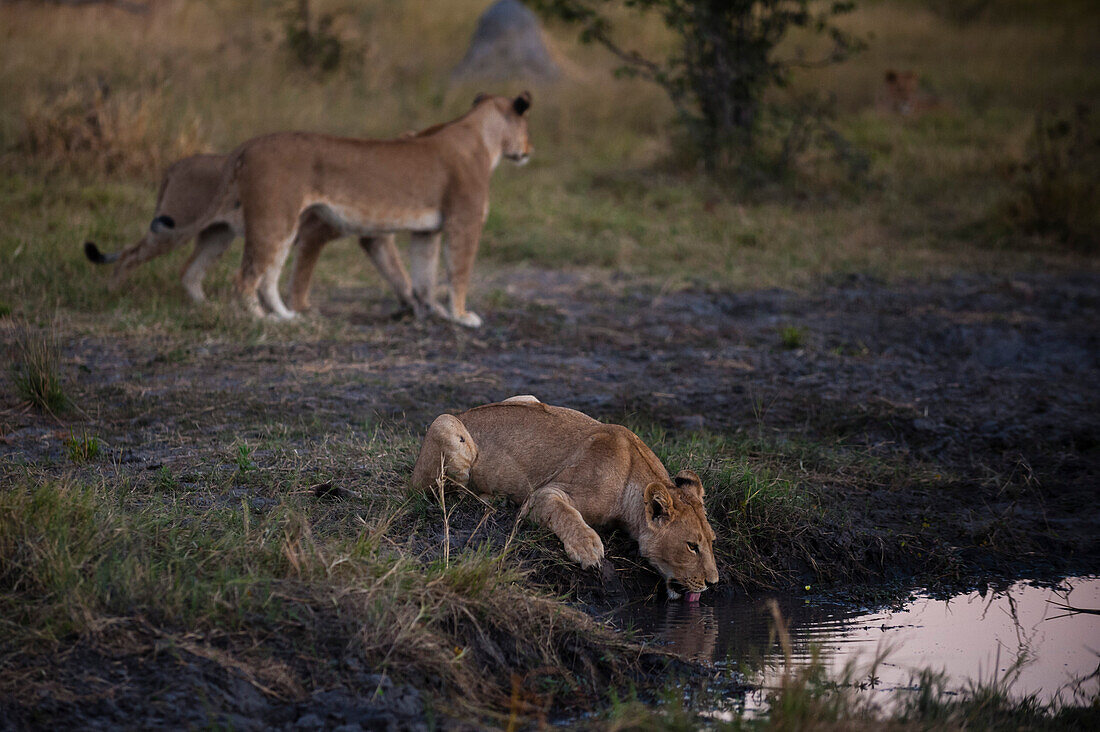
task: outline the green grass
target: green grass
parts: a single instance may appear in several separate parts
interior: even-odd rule
[[[869,449],[848,443],[843,437],[816,440],[775,434],[761,427],[736,434],[721,434],[705,430],[688,433],[672,432],[635,416],[625,420],[673,474],[684,468],[695,470],[703,481],[708,516],[718,537],[713,547],[722,581],[746,588],[787,587],[809,567],[821,584],[851,581],[881,565],[920,567],[930,578],[937,572],[949,577],[956,560],[951,548],[932,545],[938,532],[949,528],[944,517],[914,516],[910,526],[897,530],[856,523],[845,506],[851,495],[874,488],[894,492],[950,492],[959,478],[933,463],[877,456]]]
[[[471,713],[507,703],[512,672],[523,669],[553,677],[569,665],[564,656],[586,655],[590,672],[562,676],[573,693],[596,699],[604,694],[598,683],[629,668],[630,643],[617,639],[584,615],[524,587],[524,573],[482,545],[448,557],[422,559],[394,548],[403,539],[394,525],[402,510],[396,500],[356,508],[368,521],[355,529],[326,515],[331,509],[312,502],[312,497],[290,498],[265,513],[231,503],[206,505],[160,491],[149,495],[128,487],[48,482],[13,486],[0,493],[0,602],[5,628],[4,654],[53,648],[73,636],[94,632],[104,618],[139,616],[161,627],[226,632],[242,640],[278,632],[300,647],[336,645],[375,668],[400,678],[435,679],[432,687]],[[486,673],[500,659],[500,647],[507,648],[508,665]],[[229,652],[243,652],[248,645],[230,645]],[[304,617],[318,618],[318,623],[301,624]]]
[[[806,334],[806,330],[802,327],[794,325],[786,325],[779,328],[779,335],[782,346],[787,349],[798,349],[804,345]]]
[[[244,472],[254,470],[258,467],[252,458],[253,449],[243,442],[237,448],[234,458],[239,471]]]
[[[100,454],[101,446],[97,437],[88,434],[86,430],[82,430],[80,436],[71,431],[69,437],[65,443],[68,455],[71,461],[78,464],[85,463],[95,460]]]
[[[785,569],[772,562],[773,549],[782,543],[790,556],[802,554],[794,538],[816,524],[821,515],[813,508],[813,495],[790,470],[789,455],[756,438],[733,438],[708,432],[698,432],[687,435],[673,435],[653,426],[633,425],[636,431],[672,473],[687,468],[698,472],[703,483],[708,514],[718,536],[715,548],[720,574],[727,582],[751,586],[778,583]]]

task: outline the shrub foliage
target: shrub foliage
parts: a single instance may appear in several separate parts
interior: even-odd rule
[[[1070,245],[1094,251],[1100,250],[1100,132],[1089,107],[1080,104],[1071,114],[1039,115],[1026,145],[1024,160],[1011,169],[1012,192],[1008,201],[1008,214],[1013,223],[1026,233],[1052,236]]]
[[[764,94],[770,88],[787,86],[795,69],[838,63],[863,46],[862,41],[836,26],[833,20],[855,8],[851,1],[821,3],[810,0],[529,0],[540,12],[581,26],[581,41],[601,43],[623,62],[619,74],[643,77],[661,86],[668,94],[709,170],[729,167],[754,145],[761,126]],[[646,13],[656,13],[679,40],[670,57],[660,62],[622,44],[605,10],[614,3]],[[792,56],[780,56],[776,49],[792,29],[803,29],[829,38],[829,50],[813,59],[800,52]]]

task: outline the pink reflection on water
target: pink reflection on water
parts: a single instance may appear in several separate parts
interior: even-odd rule
[[[1066,579],[1058,588],[1040,587],[1019,581],[1004,591],[963,594],[945,601],[921,596],[900,610],[867,613],[838,605],[811,603],[792,597],[777,598],[791,634],[793,665],[807,664],[814,649],[831,674],[839,674],[852,662],[862,675],[879,650],[889,649],[886,659],[875,671],[876,683],[868,689],[883,706],[890,707],[897,691],[911,688],[918,673],[925,668],[946,674],[948,690],[964,691],[970,682],[1011,681],[1011,693],[1021,696],[1034,693],[1045,703],[1060,693],[1064,701],[1074,701],[1068,684],[1093,674],[1080,690],[1095,693],[1100,686],[1100,678],[1094,675],[1100,665],[1100,615],[1068,612],[1058,605],[1100,609],[1100,577]],[[784,672],[784,655],[772,635],[765,596],[708,606],[669,605],[629,608],[617,617],[620,624],[628,624],[672,650],[686,656],[727,662],[749,671],[750,679],[766,687],[744,701],[749,713],[765,709],[766,689],[776,687]]]

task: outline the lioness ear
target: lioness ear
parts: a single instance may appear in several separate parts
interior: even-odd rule
[[[660,483],[655,482],[648,485],[644,494],[647,521],[652,524],[661,525],[672,519],[674,515],[673,502],[671,494],[665,486]]]
[[[690,470],[685,469],[676,474],[673,479],[676,486],[680,489],[693,494],[701,501],[703,499],[704,491],[703,486],[700,479],[696,473]]]
[[[489,98],[491,96],[488,94],[483,92],[479,92],[475,97],[472,106],[478,106],[482,102]]]
[[[525,91],[516,97],[513,103],[513,107],[516,113],[521,116],[530,108],[532,99],[530,92]]]

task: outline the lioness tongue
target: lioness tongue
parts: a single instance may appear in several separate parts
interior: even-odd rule
[[[701,596],[701,592],[687,592],[684,597],[686,602],[695,603],[699,601]]]

